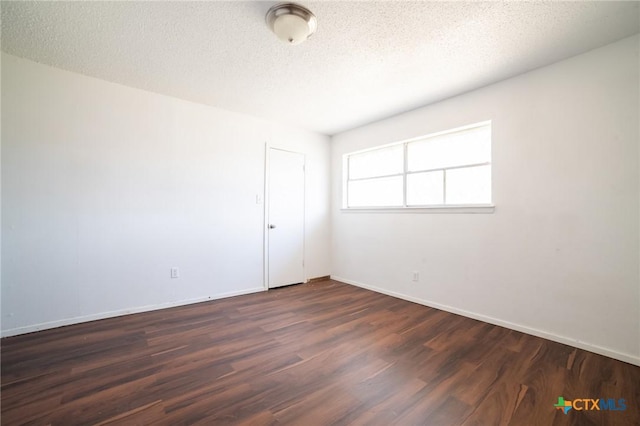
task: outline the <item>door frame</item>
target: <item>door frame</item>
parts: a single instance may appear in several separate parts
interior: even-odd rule
[[[303,283],[307,283],[306,272],[306,187],[306,154],[301,152],[274,146],[266,142],[265,147],[264,189],[263,206],[264,204],[263,239],[263,286],[265,291],[269,291],[269,215],[270,165],[270,154],[271,150],[278,150],[302,155],[303,159],[303,230],[303,251],[302,255],[303,261]]]

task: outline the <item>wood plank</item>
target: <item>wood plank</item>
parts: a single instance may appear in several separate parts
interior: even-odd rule
[[[640,425],[640,368],[585,351],[330,280],[324,280],[237,297],[63,327],[2,340],[1,424],[73,425],[192,424],[275,425],[289,424],[482,425],[564,424]],[[626,411],[571,411],[566,415],[553,407],[558,397],[573,398],[623,398],[628,402]]]

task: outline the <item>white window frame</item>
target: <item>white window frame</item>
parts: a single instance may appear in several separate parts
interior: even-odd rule
[[[410,143],[421,141],[443,135],[485,126],[491,126],[491,120],[481,122],[410,139],[343,154],[342,212],[396,212],[453,213],[492,213],[496,210],[493,202],[484,204],[449,204],[427,205],[407,205],[407,175],[418,174],[439,171],[443,171],[443,200],[446,204],[446,174],[448,170],[462,169],[490,165],[492,169],[491,187],[493,187],[493,161],[416,171],[408,171],[408,147]],[[348,207],[348,200],[349,182],[379,179],[402,176],[403,184],[402,188],[403,192],[402,196],[403,202],[402,206],[382,206]],[[391,147],[397,145],[403,145],[403,171],[399,173],[363,178],[349,179],[349,156]]]

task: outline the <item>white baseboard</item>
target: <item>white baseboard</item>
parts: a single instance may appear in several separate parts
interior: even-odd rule
[[[564,336],[506,321],[480,314],[418,298],[362,283],[341,277],[332,275],[331,279],[384,294],[430,307],[460,315],[528,334],[571,346],[622,361],[632,364],[640,366],[640,356],[623,353],[617,351]]]
[[[138,313],[151,311],[186,305],[225,298],[264,291],[267,291],[263,286],[244,290],[219,294],[211,296],[206,296],[192,299],[188,299],[154,305],[150,305],[100,313],[37,324],[20,327],[0,331],[0,337],[7,337],[12,336],[69,325],[97,320]]]

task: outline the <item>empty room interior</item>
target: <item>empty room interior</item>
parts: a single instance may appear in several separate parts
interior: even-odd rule
[[[640,2],[542,2],[318,1],[283,3],[271,1],[1,1],[1,418],[2,425],[210,425],[640,425]]]

